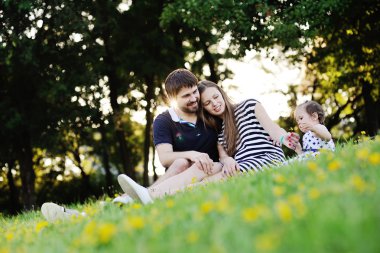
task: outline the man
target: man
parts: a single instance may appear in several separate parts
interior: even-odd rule
[[[216,130],[206,127],[197,114],[199,107],[200,96],[197,85],[198,81],[194,74],[185,69],[176,69],[169,74],[165,81],[165,89],[172,106],[168,110],[157,116],[153,124],[153,139],[160,162],[164,167],[168,168],[167,172],[156,181],[154,185],[163,181],[172,176],[181,172],[186,169],[192,164],[196,164],[198,168],[208,174],[210,174],[214,162],[218,162],[217,138],[217,134]]]
[[[202,122],[197,113],[199,108],[200,95],[198,89],[198,80],[194,74],[188,70],[184,69],[176,69],[169,74],[165,81],[165,89],[172,106],[167,110],[156,117],[153,124],[153,141],[161,164],[167,169],[164,175],[163,175],[150,186],[153,187],[161,183],[169,178],[182,172],[194,164],[201,170],[208,174],[212,174],[213,162],[218,162],[217,137],[217,131],[208,127]],[[125,194],[114,199],[114,202],[128,203],[132,201],[128,195]]]

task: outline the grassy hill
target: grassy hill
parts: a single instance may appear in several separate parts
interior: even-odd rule
[[[51,224],[47,223],[39,212],[30,212],[12,218],[0,217],[0,252],[168,252],[367,252],[380,252],[380,140],[379,136],[374,140],[362,140],[357,144],[348,144],[333,153],[323,153],[315,160],[269,169],[263,172],[236,177],[222,182],[194,188],[145,206],[136,203],[121,207],[113,204],[107,199],[74,207],[87,212],[87,216]]]

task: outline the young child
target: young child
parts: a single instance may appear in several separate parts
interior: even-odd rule
[[[302,141],[303,148],[299,142],[295,150],[298,154],[302,156],[309,155],[315,156],[320,149],[326,149],[334,151],[335,147],[331,134],[328,130],[324,125],[325,115],[321,105],[314,101],[308,101],[298,106],[297,106],[295,111],[294,116],[297,122],[299,128],[304,134]]]

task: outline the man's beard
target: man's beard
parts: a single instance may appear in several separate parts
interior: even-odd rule
[[[198,110],[199,106],[198,102],[199,101],[195,102],[187,104],[187,106],[179,108],[182,109],[180,110],[186,113],[196,113]],[[194,103],[196,104],[196,106],[192,106],[190,107],[188,106],[193,104]]]

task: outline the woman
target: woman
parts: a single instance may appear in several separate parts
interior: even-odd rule
[[[205,123],[220,130],[218,139],[219,145],[222,145],[225,152],[224,156],[219,158],[222,162],[226,159],[233,157],[239,169],[243,172],[251,170],[259,171],[264,167],[272,164],[281,163],[285,160],[284,154],[280,146],[283,144],[294,150],[299,140],[299,136],[293,133],[288,133],[271,120],[263,107],[257,100],[249,99],[243,101],[237,104],[233,104],[224,91],[219,86],[212,82],[206,80],[199,82],[198,88],[201,96],[201,116]],[[218,119],[222,120],[222,126],[218,128]],[[274,140],[273,143],[270,139]]]

